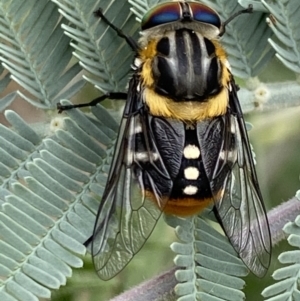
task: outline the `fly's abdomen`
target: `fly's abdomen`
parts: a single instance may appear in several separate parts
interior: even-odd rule
[[[181,216],[192,215],[200,212],[212,202],[212,195],[209,182],[204,169],[200,147],[197,137],[196,130],[193,126],[188,126],[185,130],[185,142],[184,147],[182,150],[181,166],[177,175],[173,180],[173,186],[172,191],[165,209],[165,212]]]
[[[196,138],[195,130],[185,130],[186,138],[185,145],[182,154],[182,159],[180,168],[177,177],[173,181],[174,185],[172,191],[171,198],[182,198],[186,197],[203,198],[211,197],[208,180],[205,173],[204,168],[201,157],[201,153],[200,149],[199,144]]]
[[[156,144],[156,149],[152,148],[146,151],[147,143],[141,133],[136,133],[136,145],[135,158],[142,167],[144,171],[142,185],[147,195],[154,199],[154,189],[161,192],[160,198],[164,203],[164,212],[181,216],[190,215],[201,212],[212,200],[212,196],[209,182],[204,169],[200,148],[198,140],[196,127],[191,125],[187,125],[180,121],[156,117],[151,117],[151,126]],[[148,154],[142,158],[141,154]],[[167,179],[165,174],[169,174]]]
[[[179,29],[181,30],[172,31],[168,33],[157,42],[156,50],[156,54],[152,61],[152,73],[154,81],[154,89],[158,94],[165,95],[171,98],[175,101],[184,101],[188,100],[207,101],[209,97],[215,95],[220,92],[221,88],[220,80],[221,74],[221,65],[215,53],[215,46],[211,41],[194,31],[186,29]]]

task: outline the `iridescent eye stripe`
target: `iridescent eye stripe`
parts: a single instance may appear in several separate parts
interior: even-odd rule
[[[152,9],[143,17],[141,26],[143,31],[144,30],[154,27],[159,25],[177,21],[181,19],[181,7],[179,3],[177,2],[174,2],[170,3],[161,3],[163,4],[157,6],[153,9]]]
[[[188,2],[189,6],[190,5],[193,15],[193,19],[196,21],[211,24],[219,28],[221,27],[221,21],[218,15],[215,11],[208,7],[199,3]]]

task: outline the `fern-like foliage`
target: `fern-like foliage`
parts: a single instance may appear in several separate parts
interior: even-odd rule
[[[118,128],[118,124],[102,106],[92,107],[92,114],[84,114],[78,110],[67,111],[68,117],[57,117],[55,112],[43,125],[29,125],[18,115],[12,111],[6,111],[5,115],[10,127],[0,126],[0,294],[0,301],[35,301],[39,298],[49,298],[51,290],[60,288],[72,274],[72,268],[83,266],[80,256],[86,253],[82,243],[91,234],[95,217],[104,188]],[[128,79],[133,53],[129,46],[105,23],[93,16],[93,12],[101,6],[107,18],[129,35],[138,40],[138,21],[149,8],[161,1],[157,0],[83,0],[24,1],[8,0],[0,2],[0,59],[2,63],[0,86],[0,92],[13,81],[18,84],[21,91],[13,92],[0,100],[0,110],[7,107],[13,100],[16,93],[36,107],[44,109],[55,108],[56,103],[63,98],[69,98],[76,94],[88,80],[102,91],[124,91]],[[168,223],[175,228],[180,242],[171,246],[176,255],[176,265],[181,268],[175,273],[178,283],[175,289],[179,300],[241,300],[245,297],[241,290],[245,282],[239,278],[246,274],[246,270],[225,237],[210,226],[211,213],[206,212],[203,216],[186,219],[169,219]],[[299,72],[297,27],[300,13],[298,1],[261,1],[266,9],[275,16],[279,26],[267,27],[265,11],[242,16],[227,26],[227,31],[222,39],[235,75],[244,78],[255,76],[271,59],[276,51],[289,69]],[[225,20],[237,10],[241,9],[236,0],[203,0],[206,4],[215,8]],[[250,104],[267,90],[268,99],[285,92],[278,92],[277,87],[263,86],[259,83],[253,91],[242,93],[248,101],[242,103]],[[283,45],[279,47],[272,37],[270,47],[267,42],[273,31]],[[289,91],[294,91],[295,99],[299,93],[299,87],[295,82]],[[77,78],[84,70],[84,81]],[[249,105],[246,110],[251,111],[256,105]]]
[[[69,45],[69,39],[63,33],[61,26],[64,21],[60,16],[55,5],[49,1],[38,1],[30,0],[21,2],[17,0],[10,0],[0,2],[1,43],[0,44],[0,59],[4,68],[9,71],[13,80],[26,90],[26,93],[18,91],[18,94],[24,99],[35,106],[45,109],[50,108],[54,108],[57,102],[62,98],[69,98],[82,88],[83,82],[70,83],[81,70],[80,66],[76,63],[66,69],[72,57],[72,49]]]
[[[272,1],[262,0],[262,2],[273,16],[274,20],[273,22],[269,22],[269,24],[276,36],[276,38],[279,40],[269,39],[269,42],[273,48],[276,52],[277,58],[288,68],[296,73],[300,73],[300,38],[299,31],[300,21],[299,17],[300,11],[300,5],[299,1]]]
[[[296,250],[285,251],[279,255],[278,259],[280,263],[286,266],[278,269],[274,272],[272,276],[277,282],[271,285],[263,290],[262,294],[268,301],[283,300],[299,300],[300,296],[299,283],[300,265],[299,267],[300,249],[300,215],[293,221],[289,222],[284,226],[283,230],[288,237],[287,240],[290,246],[297,248]],[[300,202],[300,191],[298,191],[296,196]]]
[[[102,195],[104,185],[106,181],[107,159],[111,151],[104,151],[104,146],[112,147],[116,132],[117,125],[114,121],[102,107],[98,106],[93,111],[96,117],[92,120],[78,111],[74,110],[69,113],[72,118],[61,118],[53,120],[52,125],[55,129],[55,136],[42,139],[17,115],[12,111],[7,111],[6,116],[14,129],[9,129],[3,126],[0,129],[1,145],[0,152],[2,160],[1,176],[2,182],[1,194],[3,198],[3,202],[0,214],[1,239],[0,244],[1,253],[0,270],[2,278],[2,285],[0,291],[0,299],[4,301],[21,300],[38,300],[37,297],[50,298],[50,289],[56,289],[66,283],[66,278],[71,276],[71,267],[82,267],[82,260],[77,256],[85,254],[85,248],[82,244],[91,233],[94,219],[98,205],[98,196]],[[105,119],[105,127],[102,131],[102,123]]]
[[[125,41],[116,34],[105,22],[101,22],[93,16],[93,12],[99,8],[103,8],[103,12],[108,19],[130,36],[137,39],[137,33],[138,25],[130,11],[129,4],[125,1],[119,1],[117,5],[114,0],[102,1],[61,1],[53,0],[60,8],[60,12],[71,24],[63,24],[62,28],[64,29],[66,35],[72,39],[71,45],[75,50],[74,54],[80,62],[81,66],[92,75],[84,78],[90,82],[97,86],[102,91],[123,91],[128,80],[128,74],[130,70],[130,62],[132,59],[132,51]]]
[[[241,290],[245,284],[244,280],[239,278],[248,275],[248,270],[239,258],[226,237],[211,226],[210,221],[216,222],[211,211],[207,210],[199,216],[194,216],[190,218],[183,219],[173,218],[167,218],[170,225],[176,226],[176,234],[180,242],[171,244],[171,249],[177,254],[174,260],[175,264],[181,268],[174,273],[178,283],[175,287],[175,293],[179,296],[178,301],[209,300],[212,298],[215,300],[245,300],[245,295]]]

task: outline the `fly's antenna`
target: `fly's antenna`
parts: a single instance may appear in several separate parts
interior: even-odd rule
[[[138,45],[132,37],[128,36],[120,29],[110,22],[105,16],[101,8],[97,9],[99,10],[94,11],[94,14],[95,16],[100,18],[116,32],[120,37],[125,39],[127,43],[132,49],[132,50],[136,52],[139,50],[139,46]]]
[[[252,13],[253,11],[253,5],[249,4],[248,8],[241,10],[238,11],[231,16],[223,23],[221,28],[220,35],[221,36],[225,33],[225,29],[228,23],[229,23],[238,16],[242,14],[248,13]]]

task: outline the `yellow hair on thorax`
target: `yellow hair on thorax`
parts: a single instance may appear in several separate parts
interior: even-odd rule
[[[209,118],[225,114],[227,109],[228,99],[228,91],[224,87],[220,93],[212,97],[206,102],[195,101],[188,101],[176,102],[173,100],[164,96],[162,96],[156,93],[151,89],[145,87],[144,94],[144,99],[149,108],[150,113],[155,116],[161,116],[166,118],[170,118],[177,119],[183,121],[190,121],[194,122],[203,120]]]

